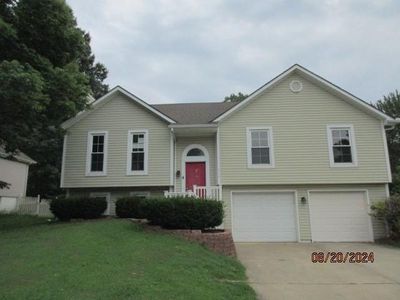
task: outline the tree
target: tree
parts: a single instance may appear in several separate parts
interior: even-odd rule
[[[248,97],[247,93],[246,95],[240,92],[237,95],[233,93],[229,96],[227,96],[224,98],[224,102],[239,102],[243,100]]]
[[[28,193],[49,196],[59,193],[59,179],[61,160],[63,131],[60,127],[61,123],[87,107],[87,96],[91,93],[99,97],[109,89],[103,82],[107,75],[107,69],[101,63],[96,63],[90,47],[90,36],[78,27],[72,11],[63,0],[22,0],[18,1],[6,0],[0,3],[0,144],[5,145],[7,152],[21,150],[39,162],[30,168],[30,173]]]
[[[400,193],[400,126],[397,125],[391,130],[386,131],[390,160],[391,169],[393,174],[393,182],[391,185],[391,191],[392,193],[396,192]],[[397,90],[394,92],[390,93],[386,96],[385,96],[375,104],[376,108],[393,117],[394,118],[400,117],[400,94]]]
[[[109,88],[108,85],[102,82],[107,78],[108,71],[104,65],[100,63],[95,63],[95,57],[91,51],[90,44],[91,38],[89,34],[82,31],[84,38],[85,45],[80,57],[79,61],[80,69],[83,72],[89,77],[89,81],[91,88],[93,96],[96,99],[102,96],[107,93]]]

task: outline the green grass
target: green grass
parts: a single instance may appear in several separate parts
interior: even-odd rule
[[[48,220],[23,216],[10,216],[0,215],[0,299],[189,299],[255,299],[255,292],[247,285],[243,266],[237,260],[215,254],[199,245],[166,235],[145,232],[138,226],[125,220],[105,220],[71,223],[46,224]]]

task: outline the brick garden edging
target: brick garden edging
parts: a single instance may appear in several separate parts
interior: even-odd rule
[[[204,246],[213,251],[223,255],[235,257],[236,253],[235,247],[232,236],[230,231],[226,230],[220,231],[219,230],[202,232],[202,230],[170,229],[164,229],[159,226],[155,226],[147,224],[143,222],[139,222],[145,230],[162,233],[170,234],[184,238],[186,240],[195,242],[199,243]],[[137,222],[137,220],[133,220],[133,222]]]

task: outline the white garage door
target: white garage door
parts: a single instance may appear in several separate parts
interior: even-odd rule
[[[368,212],[368,208],[365,192],[310,192],[310,198],[309,200],[312,241],[331,241],[335,242],[358,241],[373,241],[372,234],[371,221]]]
[[[238,242],[260,242],[297,241],[297,223],[294,196],[294,192],[234,192],[232,195],[232,232],[234,240]]]

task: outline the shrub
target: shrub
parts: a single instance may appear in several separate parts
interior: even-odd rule
[[[223,220],[223,207],[222,202],[211,200],[200,199],[192,197],[177,197],[175,198],[159,198],[147,199],[141,203],[141,209],[145,217],[153,224],[160,225],[163,227],[173,229],[202,229],[215,227],[221,224]]]
[[[125,197],[123,198],[119,198],[116,202],[116,215],[121,218],[136,218],[141,219],[146,217],[142,215],[140,204],[144,199],[143,197]]]
[[[75,198],[63,198],[53,199],[50,203],[50,209],[55,216],[59,219],[64,221],[76,218],[90,219],[99,218],[103,214],[107,207],[107,201],[103,198],[73,197]]]
[[[387,223],[390,237],[394,239],[400,239],[400,193],[392,196],[386,201],[381,202],[375,204],[371,206],[372,211],[372,215],[373,215],[379,219],[383,220]]]
[[[164,201],[168,201],[167,200],[166,198],[148,198],[141,201],[140,206],[143,217],[147,219],[149,221],[154,225],[161,225],[162,221],[163,213],[161,209],[165,209],[164,208],[165,205],[163,205]]]

